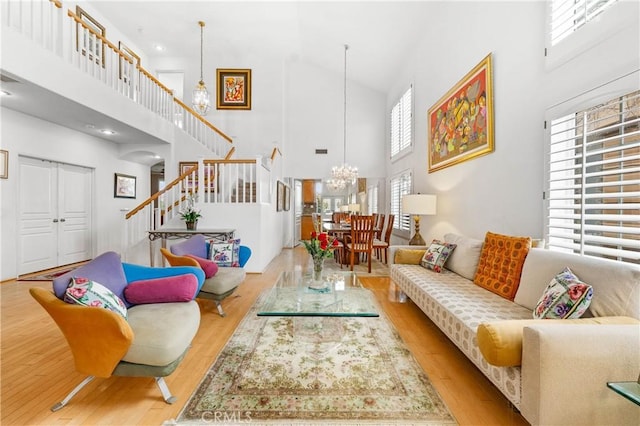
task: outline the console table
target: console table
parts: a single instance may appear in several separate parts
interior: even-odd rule
[[[222,229],[205,229],[189,230],[182,228],[184,229],[160,229],[147,231],[150,242],[150,262],[151,266],[154,266],[154,260],[153,241],[160,239],[162,248],[166,248],[166,241],[169,240],[188,238],[194,235],[201,234],[205,236],[221,242],[225,242],[234,237],[235,229],[228,228]]]

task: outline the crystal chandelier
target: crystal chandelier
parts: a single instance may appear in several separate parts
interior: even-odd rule
[[[201,61],[200,68],[200,80],[193,92],[192,97],[192,106],[195,111],[202,116],[205,116],[208,112],[211,106],[210,101],[210,97],[203,80],[203,29],[206,23],[200,20],[198,23],[200,27],[201,31],[201,48],[200,57]]]
[[[331,171],[331,178],[327,183],[328,187],[333,190],[341,190],[346,188],[347,186],[355,184],[358,177],[358,168],[351,166],[346,163],[346,150],[347,114],[347,51],[349,46],[345,44],[344,47],[344,112],[343,149],[343,163],[338,166],[334,166]]]

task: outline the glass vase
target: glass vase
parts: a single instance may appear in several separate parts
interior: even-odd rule
[[[316,258],[312,258],[313,262],[313,280],[316,281],[322,281],[322,271],[324,263],[324,259],[323,257],[320,257]]]

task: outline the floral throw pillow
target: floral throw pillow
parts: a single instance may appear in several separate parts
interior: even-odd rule
[[[91,307],[98,307],[110,310],[120,315],[126,319],[127,317],[127,309],[122,300],[110,290],[103,285],[83,277],[73,277],[65,292],[64,301],[71,304],[76,304]]]
[[[448,258],[455,248],[456,244],[442,242],[434,239],[421,259],[420,264],[424,267],[438,273],[442,271],[443,266]]]
[[[239,267],[239,255],[240,239],[232,239],[227,242],[223,242],[223,243],[211,241],[210,244],[209,259],[215,262],[219,267]]]
[[[571,319],[580,318],[590,305],[593,293],[592,287],[583,282],[567,267],[560,273],[553,278],[545,290],[542,296],[537,304],[533,313],[534,318],[542,319],[546,318],[561,319]]]

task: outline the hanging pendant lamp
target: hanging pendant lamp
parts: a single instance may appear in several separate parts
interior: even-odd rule
[[[343,163],[338,166],[334,166],[331,171],[331,178],[327,183],[328,187],[333,190],[340,190],[344,189],[350,185],[355,185],[358,175],[358,168],[348,165],[346,161],[347,139],[347,51],[349,47],[346,43],[344,46],[344,110],[343,121],[344,125],[343,134]]]
[[[192,106],[195,111],[202,116],[206,115],[210,109],[211,106],[209,94],[203,80],[203,29],[206,23],[200,20],[198,23],[200,27],[201,31],[201,46],[200,57],[201,61],[200,66],[200,79],[196,87],[193,92],[192,97]]]

